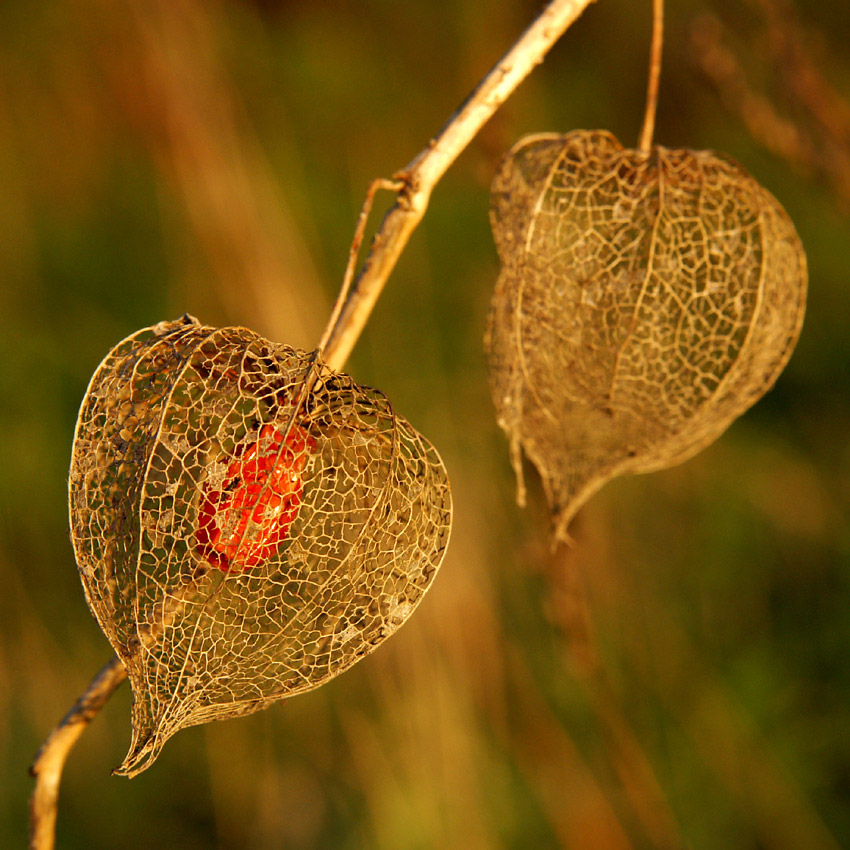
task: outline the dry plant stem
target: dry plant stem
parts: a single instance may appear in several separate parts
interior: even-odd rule
[[[639,139],[638,150],[648,154],[652,143],[657,105],[663,42],[663,0],[653,0],[653,23],[651,41],[647,95],[644,120]]]
[[[317,347],[320,352],[324,352],[331,334],[338,320],[348,296],[356,267],[356,263],[365,233],[365,229],[374,200],[375,195],[382,189],[398,192],[404,187],[404,183],[383,178],[376,178],[370,185],[359,214],[340,291],[335,302],[321,339]]]
[[[79,737],[127,674],[119,658],[115,656],[98,673],[85,691],[43,744],[30,769],[36,783],[30,802],[30,841],[29,846],[31,850],[51,850],[54,846],[58,791],[63,767],[69,753]]]
[[[341,369],[360,335],[383,288],[410,236],[423,216],[433,188],[446,171],[493,114],[543,58],[551,47],[593,0],[553,0],[488,74],[444,126],[438,135],[395,177],[403,182],[404,186],[372,242],[369,254],[350,296],[330,333],[325,350],[325,359],[332,369]]]
[[[321,343],[328,365],[337,370],[343,366],[363,329],[386,281],[414,229],[424,214],[433,188],[449,167],[499,107],[543,58],[550,48],[593,0],[553,0],[482,81],[439,133],[393,181],[377,180],[371,185],[358,224],[341,293]],[[63,766],[69,752],[81,733],[127,675],[120,661],[116,656],[97,675],[87,690],[46,740],[31,769],[36,781],[31,804],[31,850],[50,850],[54,845],[57,794]],[[372,200],[379,188],[392,188],[400,194],[373,240],[368,257],[350,296],[346,296]]]

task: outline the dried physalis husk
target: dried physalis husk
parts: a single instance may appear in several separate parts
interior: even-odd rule
[[[506,156],[492,187],[492,224],[502,268],[493,298],[487,337],[492,392],[501,426],[508,434],[522,502],[521,448],[539,470],[554,517],[556,539],[567,539],[566,528],[576,511],[602,484],[618,474],[656,471],[687,459],[709,443],[770,388],[792,353],[803,319],[807,279],[805,255],[792,223],[778,202],[739,166],[710,152],[654,148],[648,153],[625,149],[606,131],[579,131],[564,135],[538,135],[521,140]]]
[[[448,542],[451,516],[450,486],[442,462],[432,445],[395,413],[385,396],[329,369],[314,355],[270,342],[243,328],[214,329],[186,317],[135,333],[111,350],[92,378],[78,419],[70,476],[70,516],[75,553],[89,605],[128,672],[133,691],[133,742],[119,773],[133,775],[150,765],[167,739],[182,727],[256,711],[272,702],[314,688],[348,668],[392,634],[412,613],[435,576]]]

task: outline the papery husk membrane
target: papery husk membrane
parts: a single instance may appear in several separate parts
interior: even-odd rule
[[[521,457],[523,451],[539,470],[553,514],[556,540],[568,540],[567,526],[578,509],[600,486],[618,474],[658,470],[683,461],[710,443],[771,387],[788,360],[799,335],[805,308],[807,273],[804,251],[791,221],[776,199],[736,164],[711,152],[654,148],[648,153],[625,149],[606,131],[577,131],[564,135],[546,134],[524,138],[508,153],[493,183],[491,220],[501,266],[489,317],[487,339],[491,389],[500,425],[509,437],[521,502],[524,497]]]
[[[128,756],[116,772],[132,776],[151,764],[168,738],[183,727],[257,711],[274,701],[317,687],[372,651],[407,619],[433,580],[447,546],[451,519],[451,497],[445,469],[434,447],[399,416],[381,392],[356,385],[347,375],[331,372],[316,355],[272,343],[244,328],[210,328],[188,317],[134,333],[110,351],[92,378],[78,419],[70,476],[70,509],[72,537],[82,582],[93,613],[126,668],[133,692],[133,739]],[[297,513],[278,549],[257,566],[226,571],[199,555],[198,513],[204,494],[220,484],[263,427],[270,424],[284,437],[297,428],[310,437]]]

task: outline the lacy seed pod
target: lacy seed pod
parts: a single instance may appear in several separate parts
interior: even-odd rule
[[[625,149],[605,131],[577,131],[564,135],[539,135],[522,139],[507,155],[493,183],[491,219],[501,265],[488,323],[487,342],[492,392],[500,425],[508,434],[522,504],[521,448],[539,470],[554,518],[556,539],[567,539],[566,527],[580,506],[606,481],[623,472],[650,472],[684,461],[712,441],[771,387],[790,356],[803,322],[807,279],[805,255],[792,223],[778,202],[739,166],[713,153],[653,147],[649,153]]]
[[[70,476],[70,518],[76,559],[89,605],[127,671],[133,691],[133,742],[119,773],[133,776],[151,764],[168,738],[182,727],[256,711],[276,700],[317,687],[372,651],[407,619],[429,587],[442,560],[450,534],[451,502],[447,474],[435,449],[393,410],[383,393],[356,385],[347,375],[330,371],[315,355],[270,342],[243,328],[214,329],[188,317],[136,332],[111,350],[92,377],[77,423]]]

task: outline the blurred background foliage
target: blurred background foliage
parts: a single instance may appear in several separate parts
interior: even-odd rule
[[[487,219],[489,183],[501,154],[524,133],[603,127],[634,144],[641,120],[650,21],[648,1],[598,0],[445,176],[348,366],[358,381],[379,386],[444,455],[455,493],[455,532],[441,575],[411,622],[375,654],[333,683],[259,714],[184,732],[170,742],[155,767],[130,783],[109,776],[129,742],[129,692],[121,688],[70,758],[60,800],[58,840],[62,848],[498,848],[815,850],[850,846],[850,294],[847,277],[850,236],[850,18],[845,0],[668,0],[666,53],[656,138],[660,144],[721,150],[741,162],[787,206],[808,251],[811,282],[807,320],[797,352],[773,391],[711,448],[676,470],[614,482],[593,499],[574,524],[575,549],[551,554],[545,509],[536,487],[529,509],[517,510],[505,441],[494,423],[481,344],[489,296],[498,271]],[[136,328],[190,312],[209,324],[244,324],[276,340],[311,348],[317,341],[344,266],[354,222],[368,182],[406,164],[537,12],[538,0],[124,0],[8,0],[0,5],[0,447],[0,845],[22,846],[26,828],[27,766],[42,739],[109,655],[109,647],[86,609],[67,536],[66,479],[74,421],[89,376],[109,347]]]

